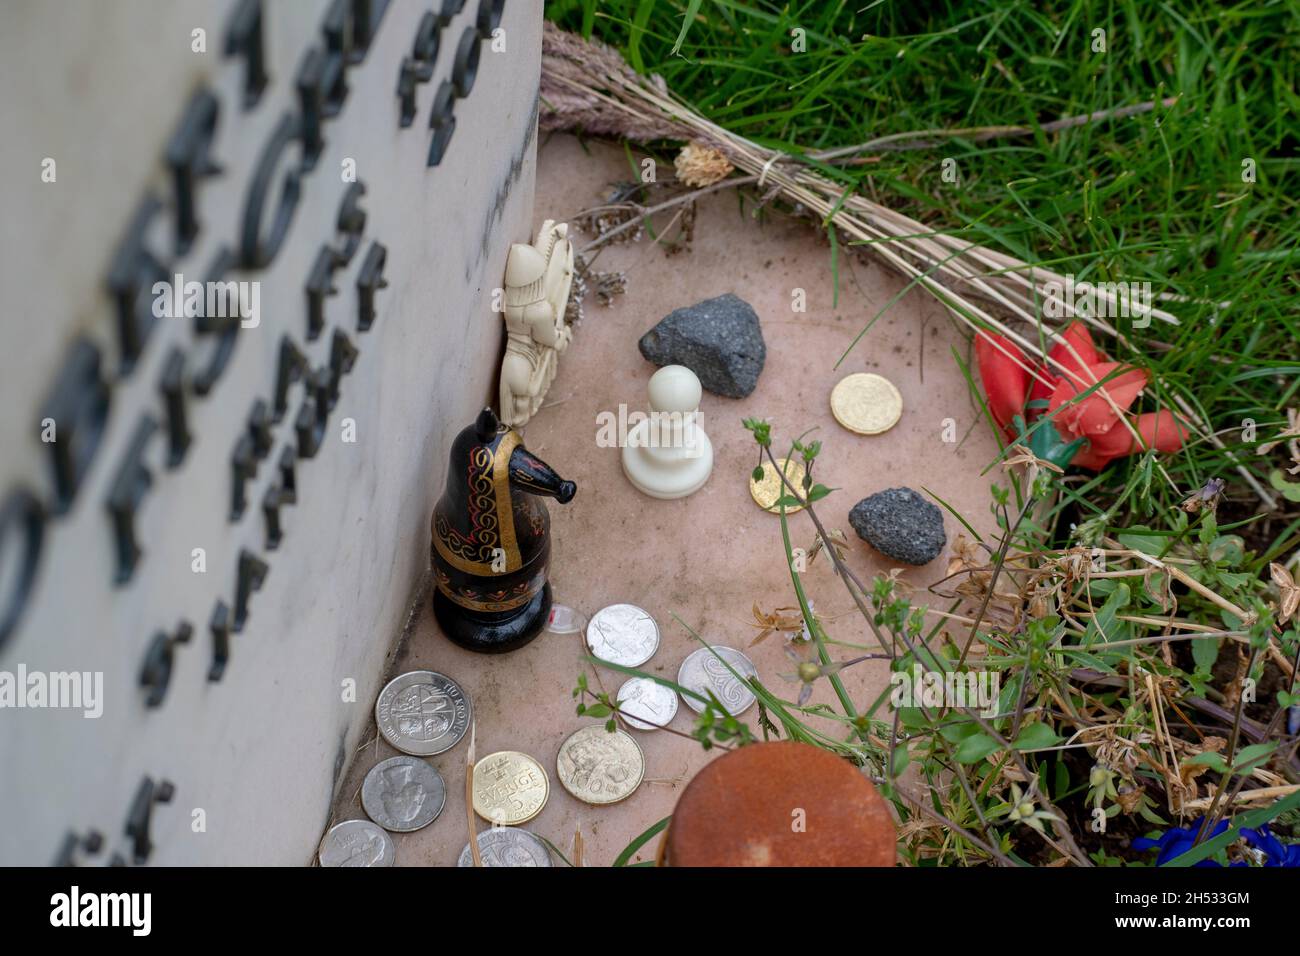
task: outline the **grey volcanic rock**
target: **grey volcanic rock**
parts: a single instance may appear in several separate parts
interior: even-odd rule
[[[732,398],[744,398],[753,391],[765,363],[766,351],[758,317],[752,307],[738,296],[730,293],[670,312],[638,341],[642,357],[660,366],[678,364],[688,367],[698,376],[704,389],[716,394]]]
[[[909,488],[891,488],[862,499],[850,510],[849,521],[858,535],[887,556],[911,565],[924,565],[938,556],[947,543],[942,514],[939,508]]]

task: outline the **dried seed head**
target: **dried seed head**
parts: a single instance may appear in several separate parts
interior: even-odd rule
[[[701,143],[693,141],[681,149],[674,161],[678,180],[688,186],[695,188],[707,187],[727,177],[735,169],[720,151]]]

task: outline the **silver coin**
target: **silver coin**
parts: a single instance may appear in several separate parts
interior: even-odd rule
[[[471,704],[463,689],[451,678],[433,671],[412,671],[396,677],[384,687],[376,701],[375,712],[378,728],[388,743],[402,752],[418,756],[429,756],[443,753],[456,745],[468,730],[471,717]]]
[[[331,828],[324,837],[319,850],[319,860],[323,867],[392,867],[395,860],[395,847],[391,839],[384,830],[370,821],[356,819],[343,822]]]
[[[716,645],[698,649],[685,659],[679,668],[678,685],[706,696],[711,691],[730,715],[736,716],[748,709],[756,699],[749,687],[737,678],[718,657],[722,657],[737,673],[746,678],[757,677],[757,671],[750,659],[740,651],[730,647]],[[682,695],[685,702],[697,713],[702,712],[705,705],[693,697]]]
[[[640,785],[644,777],[645,767],[644,753],[631,735],[621,730],[610,732],[601,724],[589,724],[569,736],[561,746],[557,760],[557,776],[564,788],[573,796],[589,804],[604,805],[618,802],[630,796]]]
[[[444,782],[440,774],[423,759],[409,756],[396,756],[383,761],[369,771],[362,785],[361,800],[366,813],[375,822],[389,831],[400,832],[416,831],[434,821],[443,809],[446,793]]]
[[[678,710],[678,695],[671,689],[648,678],[634,677],[623,683],[617,692],[616,699],[620,706],[620,712],[631,727],[640,730],[654,730],[669,724]]]
[[[630,604],[614,604],[597,611],[587,624],[586,633],[587,643],[593,655],[601,660],[627,667],[633,667],[648,661],[658,649],[660,638],[659,628],[651,615],[641,608]]]
[[[477,839],[483,867],[552,867],[552,862],[549,849],[543,841],[529,831],[518,827],[495,827],[479,833]],[[457,867],[473,867],[471,847],[467,842],[458,860]]]

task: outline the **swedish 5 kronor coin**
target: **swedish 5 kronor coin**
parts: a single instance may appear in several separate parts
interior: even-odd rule
[[[443,809],[446,793],[444,782],[440,774],[422,758],[409,756],[396,756],[380,762],[369,771],[364,780],[361,793],[362,805],[370,819],[391,832],[408,832],[417,830],[434,821]]]
[[[391,867],[395,860],[395,848],[391,839],[383,829],[369,821],[355,819],[342,822],[329,830],[322,841],[319,851],[319,860],[323,867]]]
[[[482,758],[473,769],[473,809],[480,817],[494,824],[512,826],[526,822],[541,812],[549,796],[549,780],[542,766],[529,755],[513,751],[501,751]]]
[[[383,688],[376,702],[375,711],[378,728],[388,743],[402,752],[418,756],[429,756],[443,753],[456,745],[467,731],[471,717],[471,704],[463,689],[451,678],[433,671],[412,671],[396,677]]]

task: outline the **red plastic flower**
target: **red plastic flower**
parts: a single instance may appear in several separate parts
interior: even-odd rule
[[[1121,427],[1118,412],[1125,412],[1148,385],[1148,376],[1145,371],[1111,362],[1100,362],[1086,367],[1081,374],[1073,372],[1059,378],[1049,402],[1048,411],[1054,414],[1058,429],[1075,437],[1094,437],[1104,435],[1116,427]]]
[[[979,330],[975,339],[975,352],[990,414],[1010,441],[1016,434],[1012,421],[1015,416],[1023,414],[1030,383],[1030,363],[1020,348],[1004,336]]]
[[[1091,438],[1088,445],[1074,456],[1071,464],[1099,472],[1116,458],[1127,456],[1149,448],[1165,453],[1171,453],[1179,450],[1189,435],[1189,430],[1178,422],[1169,410],[1161,410],[1157,412],[1140,414],[1131,421],[1141,440],[1141,446],[1126,426],[1120,423],[1105,433]]]
[[[1073,322],[1061,334],[1062,341],[1057,342],[1048,352],[1050,358],[1059,362],[1067,368],[1065,373],[1051,361],[1038,369],[1039,376],[1034,379],[1029,401],[1049,400],[1060,377],[1067,373],[1082,379],[1085,375],[1086,368],[1103,360],[1093,343],[1087,328],[1082,323]],[[1030,416],[1035,418],[1035,410],[1030,409]]]
[[[1147,371],[1109,361],[1095,346],[1086,327],[1076,321],[1066,328],[1048,354],[1051,360],[1030,372],[1023,352],[1005,337],[982,331],[976,333],[975,350],[990,412],[1010,441],[1017,437],[1013,420],[1017,415],[1027,422],[1049,412],[1061,443],[1087,439],[1069,463],[1098,472],[1117,458],[1150,449],[1168,453],[1180,450],[1190,431],[1167,410],[1130,416],[1127,412],[1150,381]]]

